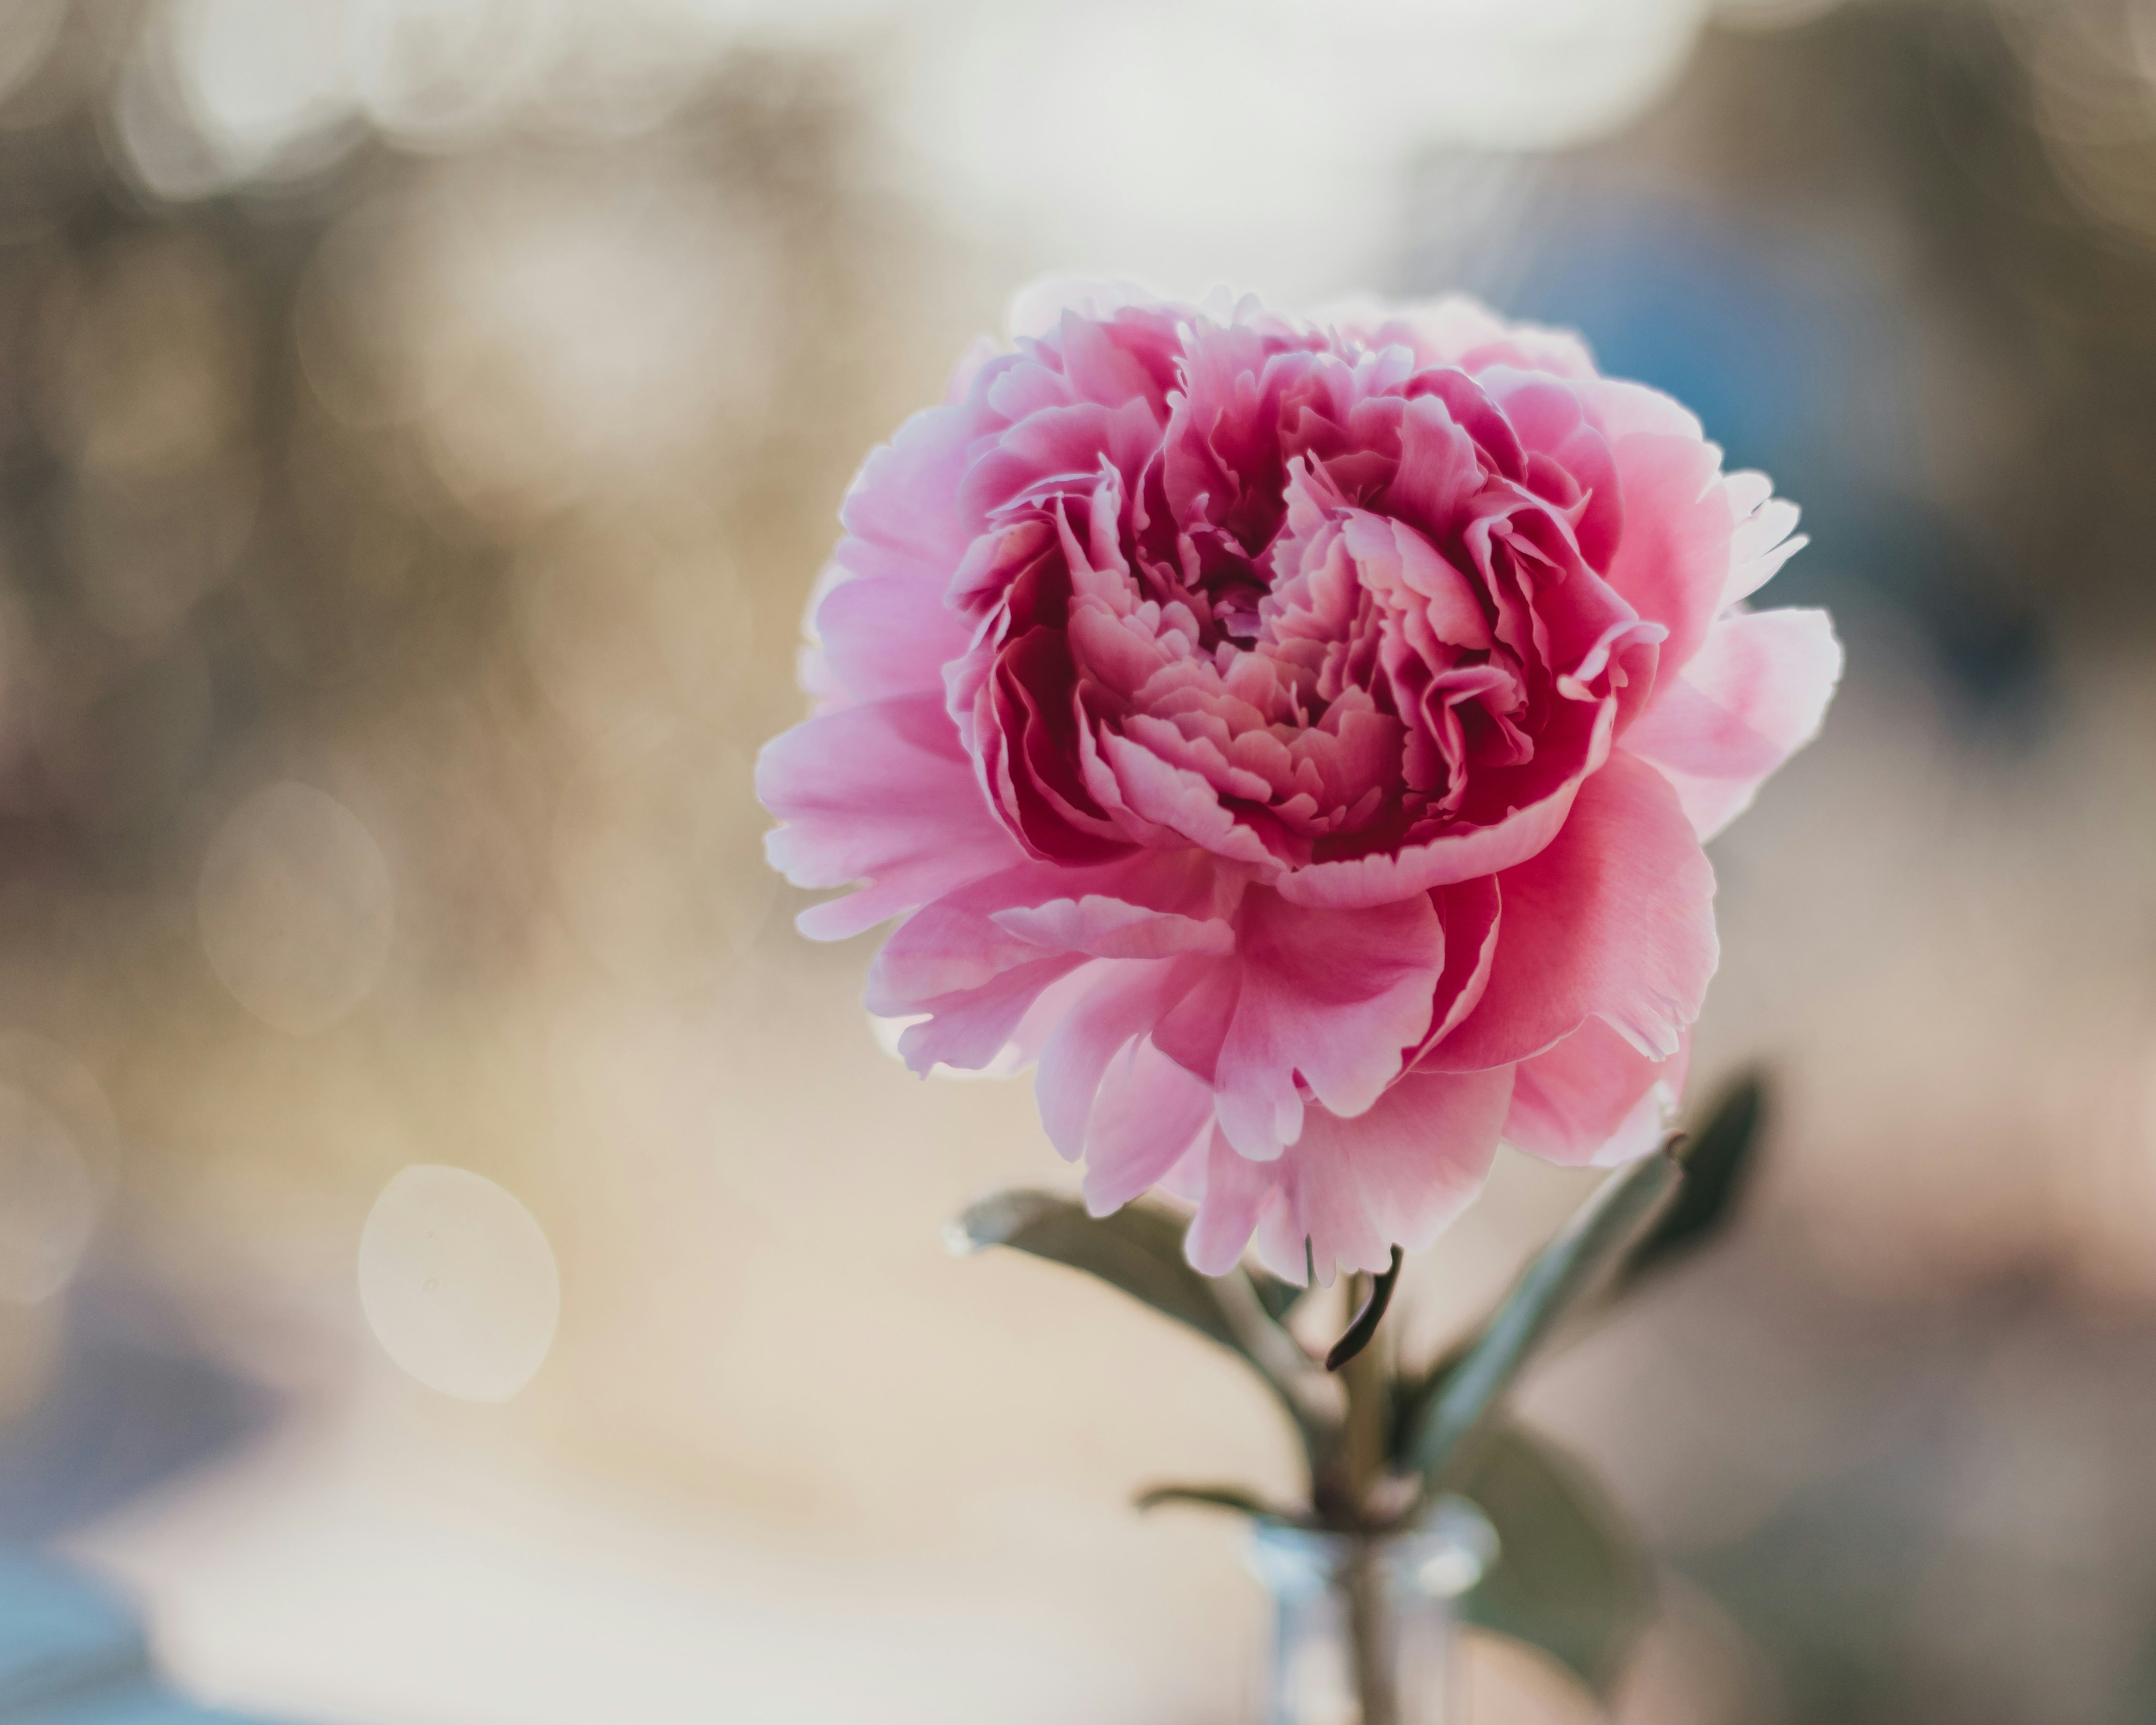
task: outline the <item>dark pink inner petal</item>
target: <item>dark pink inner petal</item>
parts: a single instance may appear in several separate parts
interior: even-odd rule
[[[1605,576],[1624,523],[1618,465],[1565,378],[1419,365],[1408,347],[1360,347],[1265,323],[1219,325],[1192,314],[1169,331],[1157,309],[1139,308],[1098,323],[1069,315],[988,388],[1001,426],[977,439],[957,491],[982,526],[948,589],[974,643],[947,674],[955,716],[1009,830],[1035,856],[1079,863],[1134,847],[1200,845],[1268,879],[1370,856],[1430,856],[1427,885],[1447,879],[1444,840],[1517,829],[1519,847],[1540,843],[1550,821],[1528,811],[1560,808],[1606,750],[1609,712],[1628,719],[1651,685],[1663,624],[1644,620]]]

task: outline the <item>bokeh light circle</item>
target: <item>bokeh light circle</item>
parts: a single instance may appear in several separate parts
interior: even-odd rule
[[[465,1399],[487,1402],[505,1400],[521,1389],[544,1361],[554,1338],[560,1312],[560,1279],[552,1246],[531,1213],[504,1188],[475,1173],[447,1165],[415,1163],[394,1176],[379,1195],[362,1230],[358,1257],[358,1283],[362,1310],[377,1341],[397,1365],[430,1389]]]

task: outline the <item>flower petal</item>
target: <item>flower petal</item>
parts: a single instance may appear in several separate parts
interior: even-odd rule
[[[941,699],[929,695],[865,703],[813,718],[766,744],[757,763],[757,792],[763,806],[785,824],[765,836],[767,860],[797,886],[818,889],[866,882],[865,890],[803,911],[797,926],[811,938],[840,939],[1010,865],[1024,855],[988,811]]]
[[[1282,896],[1301,905],[1342,908],[1377,906],[1443,886],[1500,872],[1525,863],[1553,841],[1564,828],[1582,786],[1607,757],[1616,713],[1616,702],[1605,700],[1593,710],[1591,733],[1580,764],[1539,798],[1515,808],[1491,826],[1460,829],[1392,852],[1314,864],[1289,871],[1275,884]]]
[[[1794,531],[1800,516],[1796,504],[1773,495],[1771,482],[1764,474],[1746,470],[1727,475],[1722,482],[1735,519],[1731,546],[1731,569],[1722,596],[1724,608],[1743,600],[1766,583],[1794,554],[1809,542],[1806,536]]]
[[[1223,918],[1202,919],[1153,911],[1111,896],[1088,895],[1078,899],[1061,898],[1041,905],[1007,908],[992,913],[992,921],[1024,940],[1053,950],[1081,952],[1106,958],[1164,958],[1187,952],[1224,956],[1235,949],[1234,926]]]
[[[1512,1073],[1501,1069],[1468,1075],[1409,1073],[1363,1115],[1345,1120],[1320,1107],[1309,1110],[1302,1137],[1276,1161],[1252,1162],[1216,1132],[1208,1159],[1205,1191],[1185,1246],[1193,1265],[1209,1274],[1221,1274],[1236,1260],[1255,1230],[1261,1259],[1276,1273],[1300,1284],[1313,1263],[1321,1282],[1330,1283],[1337,1270],[1379,1271],[1388,1266],[1392,1245],[1414,1250],[1427,1245],[1476,1195],[1488,1173],[1511,1094]]]
[[[1231,1142],[1246,1156],[1274,1157],[1299,1137],[1304,1124],[1303,1084],[1325,1107],[1345,1117],[1370,1108],[1401,1068],[1403,1050],[1414,1045],[1427,1029],[1444,957],[1443,927],[1427,894],[1359,911],[1327,911],[1294,906],[1264,888],[1247,893],[1236,929],[1243,982],[1214,1073],[1220,1122]]]
[[[1348,299],[1319,311],[1312,318],[1373,347],[1397,342],[1412,347],[1419,364],[1458,365],[1472,372],[1500,365],[1578,378],[1593,377],[1594,364],[1581,338],[1571,332],[1528,324],[1507,323],[1479,302],[1466,295],[1455,295],[1416,302],[1393,304],[1363,298]]]
[[[1202,963],[1111,961],[1089,968],[1090,988],[1054,1030],[1042,1052],[1035,1079],[1036,1096],[1047,1135],[1067,1161],[1086,1154],[1089,1124],[1103,1078],[1117,1054],[1146,1034],[1201,975]],[[1194,1076],[1192,1081],[1205,1098],[1206,1112],[1210,1116],[1210,1086]]]
[[[1550,1048],[1592,1016],[1602,1017],[1650,1059],[1676,1053],[1683,1029],[1695,1020],[1718,957],[1712,913],[1713,873],[1667,779],[1621,747],[1583,788],[1562,834],[1532,860],[1500,876],[1502,922],[1495,961],[1481,1004],[1422,1063],[1433,1070],[1460,1070],[1521,1061]]]
[[[1677,1052],[1664,1062],[1650,1061],[1600,1019],[1592,1019],[1552,1049],[1518,1065],[1504,1132],[1506,1140],[1529,1154],[1563,1165],[1613,1165],[1634,1159],[1656,1148],[1681,1096],[1689,1062],[1691,1033],[1685,1033]]]
[[[1645,711],[1626,734],[1623,747],[1654,764],[1676,788],[1682,806],[1702,840],[1711,838],[1749,804],[1761,782],[1817,733],[1842,668],[1842,653],[1825,612],[1809,609],[1784,609],[1727,615],[1716,623],[1702,648],[1681,675],[1659,685]]]
[[[1207,1086],[1144,1040],[1131,1044],[1110,1065],[1095,1098],[1085,1142],[1086,1169],[1081,1189],[1089,1213],[1099,1217],[1120,1208],[1158,1183],[1213,1125],[1213,1097]]]
[[[911,1003],[911,1010],[928,1012],[928,1019],[909,1025],[901,1034],[897,1050],[910,1070],[923,1076],[939,1063],[962,1070],[979,1070],[998,1060],[1045,992],[1086,962],[1079,955],[1061,955],[1004,968],[976,986]],[[899,1015],[884,1014],[874,1004],[870,1009],[880,1016]]]
[[[1474,1010],[1486,989],[1495,960],[1501,929],[1501,894],[1494,877],[1480,877],[1440,890],[1433,896],[1444,924],[1445,963],[1435,993],[1432,1023],[1411,1066],[1431,1047],[1438,1044]]]
[[[956,502],[970,444],[984,431],[983,409],[971,402],[922,410],[907,419],[891,441],[870,454],[847,492],[839,513],[848,536],[838,560],[859,576],[893,575],[919,580],[939,596],[979,531],[979,522],[961,513]]]
[[[871,701],[911,694],[943,696],[942,666],[967,652],[971,633],[961,616],[942,602],[940,586],[932,594],[911,576],[884,575],[845,580],[830,589],[814,609],[813,627],[830,676],[855,701]]]
[[[1695,437],[1641,434],[1616,439],[1611,446],[1623,490],[1624,533],[1609,562],[1608,580],[1641,616],[1661,623],[1670,630],[1660,649],[1660,674],[1665,678],[1682,669],[1701,645],[1715,616],[1722,609],[1730,565],[1734,516],[1725,488],[1716,483],[1720,451]]]

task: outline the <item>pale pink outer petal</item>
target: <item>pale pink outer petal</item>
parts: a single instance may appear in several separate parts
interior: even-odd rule
[[[1053,1029],[1040,1055],[1035,1078],[1035,1093],[1045,1127],[1052,1142],[1066,1160],[1075,1160],[1086,1153],[1088,1126],[1103,1078],[1115,1057],[1146,1034],[1193,983],[1192,964],[1127,960],[1103,962],[1087,968],[1087,991]],[[1211,1107],[1210,1087],[1194,1076],[1209,1117]]]
[[[1304,1129],[1305,1106],[1298,1078],[1327,1109],[1344,1116],[1358,1115],[1371,1106],[1401,1069],[1403,1050],[1416,1044],[1428,1027],[1444,957],[1443,925],[1427,895],[1358,911],[1325,911],[1291,905],[1264,888],[1252,888],[1244,900],[1236,933],[1243,983],[1214,1072],[1218,1111],[1223,1131],[1243,1154],[1262,1159],[1279,1155]]]
[[[1086,963],[1092,956],[1081,949],[1045,948],[1003,923],[1004,901],[1024,895],[1029,879],[1043,870],[1021,866],[968,885],[920,908],[892,932],[870,968],[867,1004],[878,1016],[897,1017],[939,1009],[937,1004],[995,984],[1004,973],[1051,958],[1067,959],[1074,965]]]
[[[1144,853],[1107,865],[1073,869],[1027,860],[963,885],[913,911],[891,935],[870,968],[866,1001],[871,1013],[887,1019],[931,1014],[930,1022],[910,1025],[901,1036],[900,1051],[917,1071],[937,1063],[974,1070],[1013,1055],[1031,1060],[1049,1045],[1057,1024],[1128,963],[1168,968],[1176,986],[1130,1034],[1155,1021],[1195,980],[1227,963],[1234,932],[1223,914],[1186,916],[1181,909],[1231,913],[1240,889],[1224,887],[1199,859]]]
[[[1578,379],[1578,393],[1591,419],[1611,442],[1635,435],[1661,436],[1695,444],[1705,443],[1704,429],[1697,416],[1669,395],[1646,385],[1622,379],[1590,376]]]
[[[1643,432],[1610,439],[1623,492],[1624,529],[1607,573],[1610,584],[1644,617],[1661,623],[1670,632],[1660,648],[1658,675],[1665,679],[1681,670],[1702,644],[1714,618],[1722,609],[1731,565],[1735,519],[1727,490],[1717,482],[1720,450],[1697,437]]]
[[[983,334],[976,336],[956,366],[947,386],[946,404],[956,404],[964,400],[981,372],[1004,351],[992,337]]]
[[[1551,1047],[1594,1015],[1603,1018],[1648,1057],[1666,1059],[1680,1047],[1681,1031],[1695,1020],[1718,957],[1712,912],[1713,873],[1668,780],[1621,746],[1583,788],[1563,834],[1535,859],[1500,877],[1502,903],[1496,952],[1488,984],[1476,1009],[1421,1061],[1430,1070],[1473,1070],[1525,1060]]]
[[[896,576],[916,579],[939,600],[982,525],[962,513],[956,501],[966,469],[969,445],[982,431],[981,411],[967,403],[927,408],[909,418],[891,440],[869,454],[840,505],[840,519],[848,536],[836,552],[836,562],[856,577]]]
[[[1276,1199],[1281,1173],[1279,1162],[1256,1162],[1239,1154],[1216,1127],[1200,1156],[1185,1158],[1174,1172],[1178,1187],[1199,1207],[1185,1235],[1185,1255],[1194,1268],[1209,1276],[1224,1276],[1240,1260],[1263,1213]],[[1301,1282],[1304,1267],[1296,1266],[1291,1278]]]
[[[1234,926],[1222,918],[1201,919],[1159,912],[1112,897],[1089,894],[1080,899],[1058,899],[1042,905],[1010,907],[992,912],[992,920],[1004,929],[1033,944],[1058,951],[1080,952],[1105,958],[1165,958],[1188,952],[1224,956],[1235,949]]]
[[[855,701],[916,694],[943,695],[943,665],[967,651],[971,634],[962,618],[942,603],[941,590],[926,591],[923,582],[907,575],[879,575],[844,580],[831,588],[814,608],[813,628],[820,649],[824,672]]]
[[[1503,1137],[1517,1148],[1559,1165],[1615,1165],[1647,1153],[1660,1142],[1682,1091],[1689,1061],[1691,1034],[1686,1032],[1677,1052],[1663,1062],[1649,1061],[1601,1019],[1591,1019],[1570,1037],[1518,1066]]]
[[[997,1062],[1041,1004],[1042,997],[1087,962],[1080,955],[1059,955],[1004,968],[973,987],[916,1002],[913,1009],[927,1011],[932,1016],[902,1030],[897,1050],[911,1070],[924,1076],[939,1064],[962,1070],[979,1070]],[[872,996],[870,1009],[879,1016],[905,1016],[880,1012]]]
[[[1089,1213],[1099,1217],[1120,1208],[1157,1183],[1200,1137],[1213,1130],[1213,1098],[1209,1086],[1145,1041],[1132,1043],[1110,1063],[1094,1101],[1086,1138],[1082,1193]]]
[[[1232,912],[1235,898],[1183,857],[1145,853],[1091,868],[1065,867],[1028,859],[960,886],[916,910],[892,933],[870,969],[869,1006],[878,1015],[898,1018],[934,1009],[932,1001],[987,984],[1005,970],[1050,956],[1134,957],[1225,952],[1232,932],[1222,914],[1185,915],[1185,908],[1214,913]]]
[[[1425,1245],[1474,1198],[1487,1176],[1509,1101],[1513,1074],[1502,1069],[1466,1075],[1410,1073],[1392,1086],[1373,1108],[1349,1120],[1315,1107],[1308,1111],[1302,1138],[1278,1159],[1260,1163],[1242,1157],[1217,1132],[1205,1158],[1205,1187],[1185,1245],[1191,1263],[1205,1274],[1222,1275],[1238,1260],[1255,1230],[1266,1267],[1299,1284],[1312,1261],[1322,1282],[1331,1282],[1336,1270],[1384,1270],[1394,1243],[1410,1251]]]
[[[866,882],[864,890],[803,911],[797,926],[813,939],[840,939],[1023,860],[1023,853],[984,806],[973,773],[938,696],[907,697],[851,706],[809,720],[765,744],[756,768],[759,800],[783,824],[765,835],[768,860],[797,886],[819,889]]]
[[[1471,296],[1456,295],[1399,305],[1363,297],[1347,299],[1320,309],[1310,321],[1373,347],[1398,343],[1412,348],[1419,364],[1455,365],[1473,371],[1500,365],[1584,379],[1595,375],[1592,357],[1580,336],[1570,331],[1525,323],[1508,323]]]
[[[1625,735],[1624,748],[1651,763],[1674,784],[1683,808],[1702,841],[1712,837],[1750,804],[1762,781],[1817,734],[1842,668],[1843,654],[1826,613],[1810,608],[1728,614],[1715,624],[1701,650],[1679,676],[1660,684],[1646,711]]]
[[[1772,483],[1766,475],[1750,470],[1727,475],[1723,484],[1736,524],[1732,532],[1730,572],[1722,593],[1722,608],[1738,603],[1766,583],[1794,554],[1808,542],[1806,536],[1794,531],[1800,516],[1796,504],[1772,495]]]

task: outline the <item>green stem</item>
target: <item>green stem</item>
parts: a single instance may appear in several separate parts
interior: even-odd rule
[[[1353,1557],[1335,1583],[1342,1595],[1361,1725],[1398,1725],[1399,1715],[1381,1548],[1374,1539],[1358,1538]],[[1372,1497],[1385,1473],[1390,1338],[1381,1332],[1363,1351],[1345,1363],[1340,1373],[1348,1397],[1342,1440],[1342,1461],[1348,1508],[1357,1525],[1368,1525]],[[1348,1279],[1346,1291],[1348,1313],[1357,1312],[1369,1297],[1368,1276],[1358,1275]]]
[[[1364,1538],[1357,1541],[1355,1553],[1342,1579],[1358,1711],[1358,1725],[1399,1725],[1399,1700],[1396,1686],[1390,1615],[1379,1542]]]

